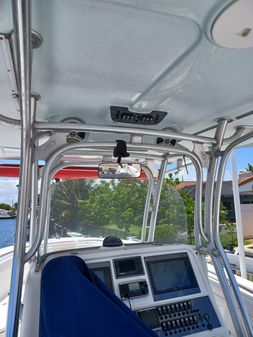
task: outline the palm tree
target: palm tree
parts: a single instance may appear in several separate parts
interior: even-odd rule
[[[54,185],[52,189],[51,214],[53,221],[65,226],[70,230],[79,230],[80,218],[78,214],[79,208],[79,200],[85,200],[88,196],[89,191],[92,189],[93,181],[84,179],[67,179],[59,182]]]
[[[247,166],[246,171],[251,172],[253,172],[253,165],[249,163],[248,164],[248,168]]]

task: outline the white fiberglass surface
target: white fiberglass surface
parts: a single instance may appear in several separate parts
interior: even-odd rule
[[[19,118],[19,112],[17,111],[18,105],[17,107],[17,102],[13,99],[12,94],[13,94],[10,82],[9,73],[6,67],[6,59],[8,55],[9,50],[8,50],[6,45],[2,39],[2,37],[0,34],[0,114],[6,115],[15,119]],[[4,148],[19,147],[20,141],[20,132],[16,129],[11,129],[7,127],[0,125],[0,157],[2,157],[6,154]]]
[[[146,112],[153,110],[161,110],[169,113],[164,120],[152,128],[161,129],[172,127],[178,130],[193,133],[212,125],[217,117],[226,116],[233,117],[247,112],[253,108],[252,88],[253,84],[253,65],[252,48],[237,49],[220,47],[212,40],[211,27],[216,18],[232,1],[167,0],[147,1],[122,0],[118,1],[95,1],[83,0],[65,1],[33,0],[32,5],[32,28],[43,36],[43,45],[33,52],[32,90],[41,94],[41,99],[38,104],[37,120],[60,121],[67,117],[78,117],[89,123],[120,125],[112,121],[110,115],[110,105],[126,106],[135,111]],[[12,26],[12,19],[9,1],[0,1],[0,33],[10,33]],[[12,115],[9,105],[3,100],[0,113]]]

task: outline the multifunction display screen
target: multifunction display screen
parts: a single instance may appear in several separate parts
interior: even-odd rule
[[[140,257],[133,257],[131,258],[114,260],[116,275],[118,278],[127,276],[142,275],[143,273],[143,269],[142,262]]]
[[[113,286],[112,282],[110,266],[109,262],[100,262],[96,263],[92,263],[88,265],[91,271],[101,280],[105,283],[107,287],[113,290]]]
[[[159,300],[166,299],[179,296],[183,296],[195,293],[200,292],[200,290],[189,259],[188,255],[185,253],[178,254],[172,254],[172,255],[149,257],[145,258],[150,279],[153,293],[154,300]]]

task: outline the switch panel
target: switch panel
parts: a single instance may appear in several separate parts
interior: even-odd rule
[[[208,296],[201,297],[162,305],[148,310],[149,315],[145,314],[147,310],[139,311],[138,314],[147,324],[157,332],[158,336],[172,336],[176,335],[178,337],[185,336],[204,331],[212,330],[221,326],[210,300]],[[153,325],[156,320],[157,322],[156,326]]]

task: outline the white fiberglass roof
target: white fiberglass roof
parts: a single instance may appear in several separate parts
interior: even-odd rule
[[[216,0],[123,0],[119,1],[55,0],[32,0],[32,28],[41,34],[43,41],[42,46],[33,52],[32,91],[40,94],[42,99],[38,102],[37,119],[47,121],[60,121],[67,117],[78,117],[87,123],[110,125],[122,125],[111,120],[110,105],[125,106],[134,111],[147,112],[154,110],[166,111],[168,114],[160,124],[150,127],[156,129],[172,128],[189,133],[194,133],[213,125],[217,117],[225,116],[236,117],[253,109],[253,48],[226,48],[218,46],[212,39],[211,28],[217,16],[232,2]],[[16,104],[11,95],[11,89],[3,59],[3,53],[0,53],[0,113],[13,117],[18,118]],[[11,1],[3,0],[0,3],[0,33],[9,34],[13,28],[11,8]],[[18,129],[12,130],[1,126],[0,146],[5,147],[16,147],[18,140]],[[239,122],[243,124],[252,124],[252,118],[248,117]],[[251,37],[251,30],[248,36],[242,36],[242,40]]]

